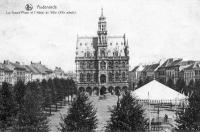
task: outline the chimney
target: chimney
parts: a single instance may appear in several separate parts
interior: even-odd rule
[[[9,64],[9,60],[4,60],[4,64]]]
[[[20,64],[20,62],[18,61],[16,61],[16,64]]]

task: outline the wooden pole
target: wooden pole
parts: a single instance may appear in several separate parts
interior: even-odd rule
[[[151,131],[151,117],[150,104],[149,91],[148,93],[148,107],[149,119],[149,132]]]

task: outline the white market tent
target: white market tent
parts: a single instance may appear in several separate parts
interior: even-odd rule
[[[174,103],[179,103],[186,100],[187,98],[187,96],[176,91],[167,86],[166,86],[155,80],[153,80],[147,84],[137,89],[131,93],[134,96],[140,101],[149,102],[147,101],[154,102],[161,102],[165,103],[169,102]]]

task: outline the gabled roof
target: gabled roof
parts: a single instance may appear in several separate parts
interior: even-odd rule
[[[173,58],[170,58],[166,60],[161,66],[162,67],[166,67],[173,62]]]
[[[32,72],[28,65],[24,65],[24,66],[26,70],[26,72]]]
[[[131,72],[135,72],[139,67],[140,66],[135,66]]]
[[[180,64],[182,60],[183,59],[176,59],[178,60],[173,60],[173,62],[172,62],[167,66],[180,66]]]
[[[31,65],[27,65],[26,67],[34,74],[40,74],[40,72]]]
[[[147,71],[150,66],[151,65],[147,65],[143,67],[145,68],[141,71],[146,72]]]
[[[0,69],[3,70],[4,70],[4,66],[1,62],[0,64]]]
[[[41,64],[41,62],[39,63],[32,63],[31,61],[31,66],[34,67],[35,71],[36,70],[41,74],[45,74],[52,73],[52,70],[47,68],[46,66]]]
[[[7,67],[6,66],[5,64],[1,63],[0,64],[0,69],[5,71],[8,72],[12,72],[14,70],[12,70]]]
[[[146,65],[143,71],[146,72],[151,71],[155,71],[155,70],[159,65],[159,63],[155,63],[157,64]]]
[[[192,64],[183,70],[191,70],[195,69],[200,68],[200,64],[196,62],[193,64]]]
[[[180,66],[182,61],[182,59],[180,58],[177,59],[171,58],[167,59],[160,67],[167,67],[176,66]]]

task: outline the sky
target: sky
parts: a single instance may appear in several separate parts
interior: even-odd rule
[[[130,68],[138,64],[142,63],[144,64],[158,62],[160,59],[172,57],[177,58],[182,58],[185,60],[200,60],[200,0],[0,0],[0,62],[6,59],[13,61],[19,61],[29,65],[31,61],[36,62],[40,61],[44,64],[53,69],[58,66],[66,71],[75,70],[75,55],[77,35],[80,36],[97,36],[97,26],[98,18],[101,13],[101,8],[103,8],[107,23],[108,35],[122,35],[125,33],[128,40],[130,57]],[[42,15],[38,14],[32,15],[28,14],[6,14],[6,11],[17,11],[24,10],[24,8],[27,3],[33,4],[33,11],[43,11],[38,9],[37,10],[37,5],[56,5],[57,7],[56,11],[60,10],[65,11],[74,11],[76,14],[65,14],[61,15],[47,14]],[[42,10],[46,12],[50,10]]]

